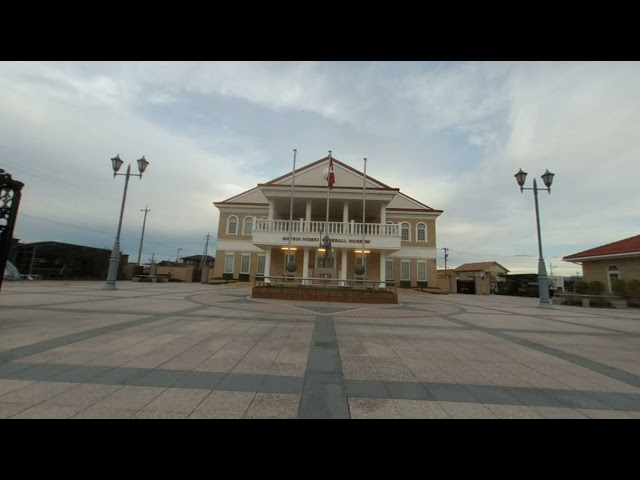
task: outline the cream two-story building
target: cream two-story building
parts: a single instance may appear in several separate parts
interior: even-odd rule
[[[363,173],[334,158],[335,183],[329,194],[329,220],[327,224],[327,181],[323,174],[328,167],[330,159],[326,157],[295,170],[292,233],[289,226],[292,176],[291,172],[223,201],[213,203],[220,210],[214,276],[248,280],[282,276],[286,273],[287,254],[292,255],[297,267],[295,277],[314,278],[325,254],[321,246],[321,241],[328,226],[337,280],[356,279],[355,266],[363,259]],[[424,286],[437,287],[436,252],[436,220],[443,211],[432,208],[367,175],[364,230],[364,280],[383,283],[394,282],[401,286],[417,286],[419,281]]]

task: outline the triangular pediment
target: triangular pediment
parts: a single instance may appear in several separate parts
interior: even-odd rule
[[[327,180],[323,177],[324,171],[329,167],[329,157],[325,158],[301,168],[296,168],[295,177],[295,185],[302,186],[327,187]],[[334,188],[338,189],[345,188],[363,188],[363,172],[341,162],[335,158],[333,160],[335,181]],[[264,185],[291,185],[292,179],[292,173],[290,172],[267,183]],[[366,188],[387,189],[392,188],[367,175]]]

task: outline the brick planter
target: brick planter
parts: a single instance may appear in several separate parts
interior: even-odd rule
[[[252,297],[257,298],[286,300],[354,303],[387,304],[397,304],[398,300],[397,293],[381,290],[365,290],[342,288],[287,287],[278,286],[254,286],[252,290]]]

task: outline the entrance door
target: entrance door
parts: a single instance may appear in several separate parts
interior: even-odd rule
[[[457,292],[463,294],[475,294],[475,281],[466,281],[458,280],[457,283]]]

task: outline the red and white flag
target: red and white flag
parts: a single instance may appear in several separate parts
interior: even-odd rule
[[[331,156],[330,159],[328,171],[328,189],[332,189],[335,182],[335,175],[334,171],[333,160]]]

